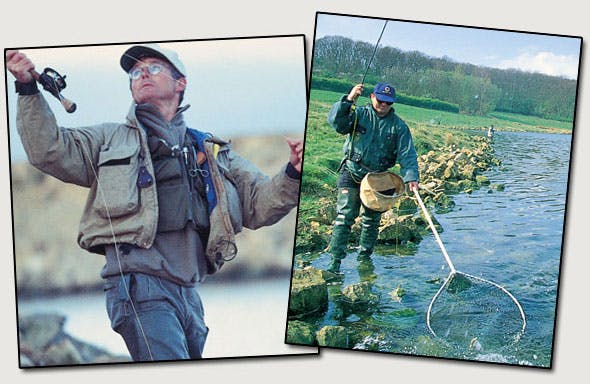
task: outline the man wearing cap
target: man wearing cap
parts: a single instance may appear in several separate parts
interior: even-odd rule
[[[405,122],[396,115],[392,106],[396,98],[394,86],[386,83],[378,83],[370,95],[371,103],[363,107],[356,107],[356,101],[363,91],[363,84],[355,85],[348,95],[344,95],[341,100],[333,105],[328,116],[328,122],[339,134],[348,135],[343,148],[345,155],[340,166],[338,182],[337,212],[330,244],[331,262],[326,270],[337,273],[340,269],[341,261],[346,255],[351,227],[361,209],[360,184],[365,175],[370,172],[383,172],[399,163],[401,167],[401,178],[411,190],[418,189],[419,174],[416,153],[410,131]],[[381,216],[381,212],[363,206],[361,214],[361,230],[358,257],[360,261],[370,260],[378,234]]]
[[[189,106],[181,106],[187,84],[185,67],[176,53],[154,44],[132,46],[121,56],[120,65],[129,75],[133,101],[125,123],[109,123],[76,129],[58,127],[53,114],[31,75],[35,65],[19,51],[6,51],[6,67],[15,77],[18,96],[17,127],[30,163],[39,169],[64,181],[90,188],[87,202],[79,226],[78,243],[83,249],[105,255],[106,263],[100,275],[105,279],[107,309],[113,329],[122,335],[134,361],[192,359],[201,358],[208,330],[205,324],[202,303],[194,286],[237,254],[235,235],[244,227],[253,229],[276,223],[297,204],[302,152],[302,140],[289,140],[289,161],[278,174],[270,178],[235,153],[228,142],[209,134],[188,128],[182,114]]]

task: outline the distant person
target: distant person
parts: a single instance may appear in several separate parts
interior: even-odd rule
[[[370,172],[382,172],[392,167],[398,162],[401,166],[401,175],[409,190],[417,190],[419,177],[417,157],[410,130],[404,121],[397,116],[392,106],[396,98],[395,89],[391,84],[378,83],[370,95],[371,103],[362,107],[353,107],[363,91],[363,85],[359,84],[353,87],[349,94],[333,105],[328,116],[328,122],[339,134],[348,135],[343,148],[345,155],[340,167],[338,181],[337,212],[330,244],[331,260],[327,270],[335,273],[339,272],[342,260],[346,255],[351,227],[359,213],[361,206],[360,193],[360,184],[364,176]],[[359,260],[370,260],[378,235],[381,213],[363,206],[361,217],[361,230],[358,256]]]
[[[487,136],[490,140],[493,139],[493,138],[495,131],[494,127],[495,126],[491,125],[488,130],[487,135]]]
[[[272,179],[266,176],[250,163],[236,154],[228,142],[210,134],[188,128],[182,114],[189,106],[181,106],[187,83],[185,67],[176,53],[154,44],[132,46],[120,57],[120,65],[129,76],[132,105],[124,123],[109,123],[76,129],[59,128],[45,99],[39,92],[31,72],[35,66],[24,54],[13,50],[6,51],[6,67],[15,77],[18,96],[17,127],[29,161],[37,168],[61,180],[90,188],[88,199],[80,222],[78,242],[86,250],[105,255],[106,263],[101,273],[104,278],[108,313],[113,329],[122,336],[134,361],[192,359],[201,358],[208,332],[201,301],[194,285],[212,274],[237,253],[235,235],[245,227],[253,229],[275,224],[297,205],[302,154],[302,140],[288,140],[290,151],[288,163]]]

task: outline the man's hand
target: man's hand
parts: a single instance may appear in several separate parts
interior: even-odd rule
[[[5,59],[6,61],[6,66],[7,70],[13,74],[17,81],[24,83],[28,83],[34,80],[31,72],[35,67],[31,60],[27,56],[16,50],[7,50]]]
[[[359,96],[361,96],[362,93],[364,88],[363,84],[357,84],[359,85],[355,85],[350,92],[347,97],[347,100],[351,102],[356,103],[357,100]]]
[[[303,139],[293,139],[287,138],[286,140],[290,148],[290,154],[289,161],[294,168],[301,174],[302,163],[303,149]]]
[[[410,191],[418,191],[419,187],[419,183],[416,181],[410,181],[412,182],[408,182],[407,185]]]

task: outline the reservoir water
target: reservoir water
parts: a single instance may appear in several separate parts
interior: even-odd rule
[[[347,285],[362,281],[370,281],[372,290],[378,297],[378,303],[367,310],[354,313],[345,312],[331,301],[327,312],[318,318],[306,319],[318,326],[325,324],[342,325],[361,336],[361,340],[353,348],[386,352],[548,367],[551,363],[556,320],[556,311],[570,154],[571,135],[499,132],[494,139],[495,155],[503,164],[485,173],[492,183],[503,184],[506,188],[502,191],[484,187],[469,194],[463,193],[452,196],[457,206],[450,212],[434,215],[444,229],[440,236],[457,270],[490,280],[505,287],[518,299],[526,315],[527,324],[525,332],[517,343],[501,348],[454,348],[430,334],[426,325],[426,314],[429,303],[448,274],[448,269],[441,252],[432,235],[425,237],[411,255],[396,253],[395,246],[378,248],[369,266],[358,263],[355,253],[351,253],[343,260],[342,269],[344,276],[342,283],[330,287],[331,293],[337,292]],[[322,254],[311,263],[318,268],[324,269],[330,260],[327,254]],[[392,300],[390,292],[399,286],[403,287],[406,293],[401,302]]]

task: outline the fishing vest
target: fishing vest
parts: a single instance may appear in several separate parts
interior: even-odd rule
[[[157,143],[158,138],[154,136],[149,136],[148,141],[150,145],[152,161],[154,169],[157,191],[159,212],[158,217],[158,232],[164,232],[182,230],[187,224],[192,225],[206,240],[209,230],[209,209],[206,195],[208,187],[203,178],[208,172],[201,167],[204,162],[204,154],[199,155],[196,143],[192,136],[186,133],[183,145],[169,148],[163,142]]]

